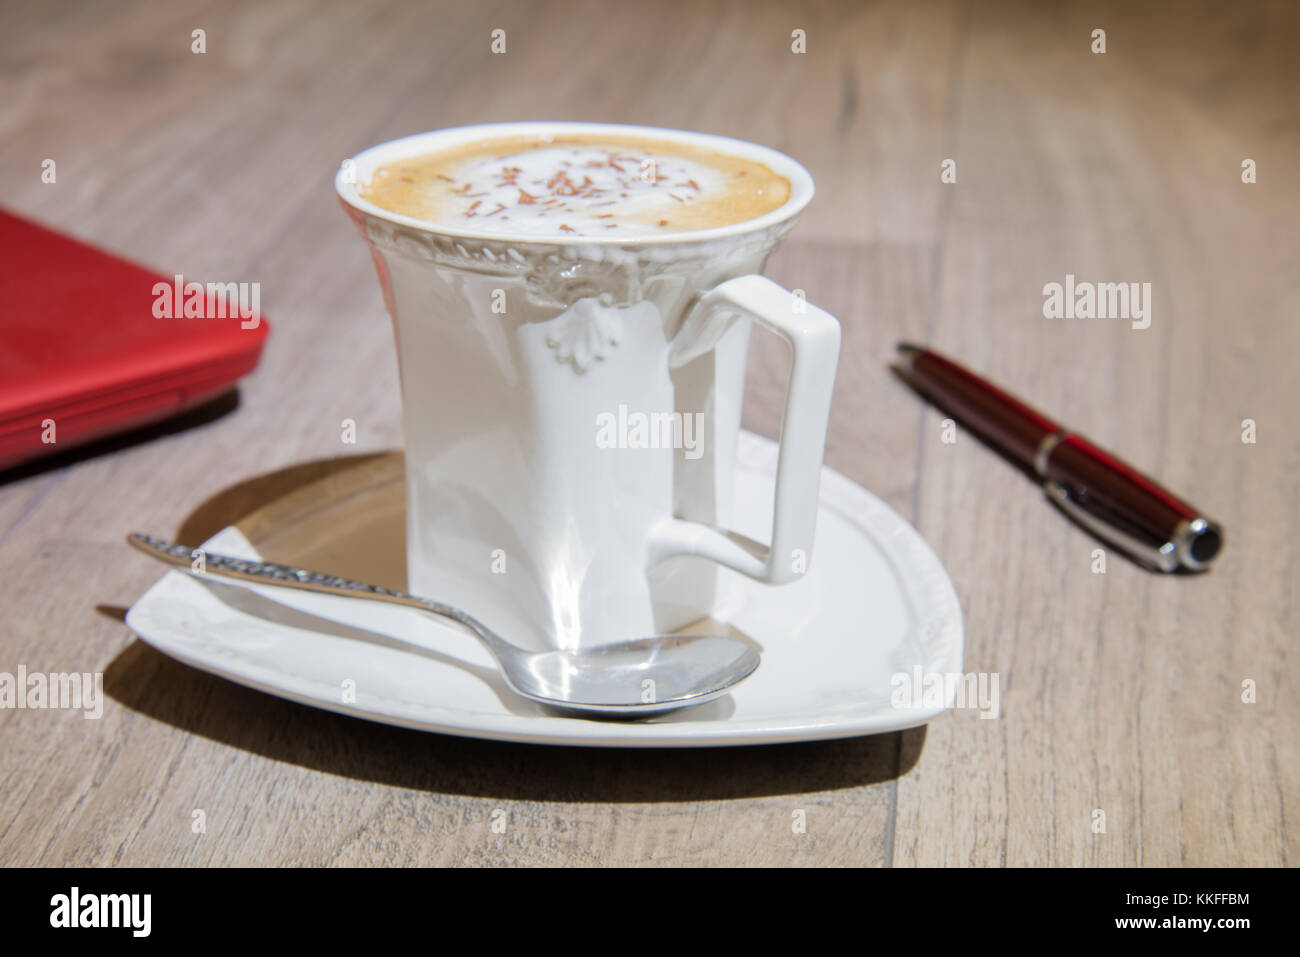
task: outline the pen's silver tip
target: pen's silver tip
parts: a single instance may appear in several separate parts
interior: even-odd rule
[[[1206,569],[1222,549],[1225,537],[1222,527],[1216,522],[1200,517],[1181,522],[1176,530],[1173,538],[1179,559],[1184,567],[1198,571]]]

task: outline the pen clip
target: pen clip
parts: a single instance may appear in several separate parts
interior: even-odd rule
[[[1043,484],[1050,500],[1075,521],[1101,539],[1120,549],[1138,561],[1165,572],[1175,571],[1180,565],[1176,543],[1170,540],[1159,546],[1149,543],[1102,519],[1088,510],[1071,496],[1068,490],[1058,482],[1048,479]]]

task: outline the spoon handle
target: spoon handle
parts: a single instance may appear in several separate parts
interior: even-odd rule
[[[502,639],[475,618],[452,606],[371,584],[277,563],[243,559],[177,544],[139,532],[127,535],[126,543],[154,558],[198,576],[210,576],[313,592],[379,601],[411,607],[453,620],[467,628],[484,641],[495,651],[497,643],[505,643]]]

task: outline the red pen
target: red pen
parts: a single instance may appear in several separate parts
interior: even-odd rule
[[[1222,548],[1225,535],[1221,527],[1141,473],[954,362],[930,350],[910,344],[899,344],[897,370],[926,396],[1040,478],[1052,501],[1085,528],[1146,564],[1163,571],[1206,569]]]

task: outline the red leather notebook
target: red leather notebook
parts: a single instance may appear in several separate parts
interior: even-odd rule
[[[204,284],[151,271],[0,209],[0,469],[167,418],[221,394],[256,366],[269,328],[253,305],[258,297],[246,283],[242,302],[233,298],[239,284]]]

